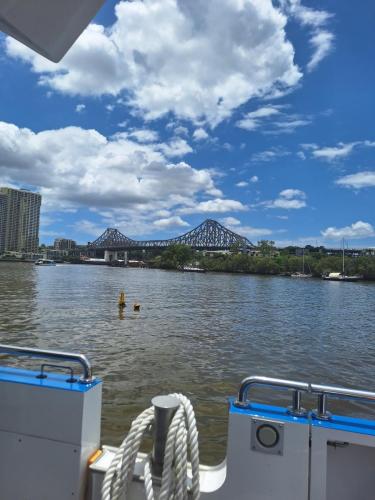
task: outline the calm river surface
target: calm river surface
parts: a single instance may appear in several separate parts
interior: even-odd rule
[[[242,378],[251,374],[284,377],[319,383],[328,383],[375,390],[375,283],[343,283],[273,277],[221,274],[194,274],[153,270],[131,269],[76,265],[59,265],[55,267],[38,267],[30,264],[0,263],[0,342],[10,344],[84,352],[92,362],[95,374],[104,379],[103,442],[110,444],[119,444],[133,419],[140,411],[149,406],[151,397],[157,394],[179,391],[191,398],[198,416],[203,461],[215,463],[224,456],[226,441],[226,396],[235,394]],[[138,300],[143,306],[138,314],[128,307],[120,318],[116,299],[121,288],[126,291],[129,305]],[[330,405],[333,409],[375,417],[374,409],[367,410],[363,405],[350,406],[343,402]],[[285,394],[270,392],[267,396],[277,403],[284,403],[289,400]]]

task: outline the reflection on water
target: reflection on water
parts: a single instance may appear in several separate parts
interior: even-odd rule
[[[344,385],[375,390],[375,313],[375,284],[326,282],[319,280],[292,280],[287,278],[236,275],[179,273],[155,270],[63,265],[52,267],[39,267],[28,264],[0,263],[0,342],[84,352],[93,363],[95,374],[104,378],[103,442],[118,444],[135,416],[148,405],[155,394],[176,391],[182,392],[192,399],[198,414],[203,461],[216,462],[224,455],[226,439],[226,396],[235,394],[241,379],[250,374],[258,374]],[[364,414],[365,406],[348,407],[343,402],[330,405],[334,408]],[[116,306],[120,289],[125,289],[129,306],[122,311]],[[273,402],[286,403],[285,394],[271,392],[268,396]],[[141,304],[141,312],[134,312],[132,305],[135,300]]]

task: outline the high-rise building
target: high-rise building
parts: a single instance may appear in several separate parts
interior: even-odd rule
[[[0,249],[3,252],[10,251],[30,253],[34,253],[38,251],[39,241],[39,231],[40,215],[41,195],[27,190],[20,190],[4,187],[0,187],[0,195],[1,199],[0,204]]]
[[[6,218],[7,196],[1,193],[0,193],[0,255],[4,253],[5,251],[5,238]]]
[[[62,238],[56,238],[54,241],[54,249],[57,250],[70,250],[75,249],[76,245],[76,243],[74,240]]]

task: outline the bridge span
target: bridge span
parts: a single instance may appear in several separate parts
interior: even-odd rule
[[[197,227],[182,235],[174,238],[162,240],[150,240],[140,241],[129,238],[116,229],[112,228],[108,228],[102,235],[93,242],[88,243],[88,250],[105,250],[106,260],[111,260],[111,257],[116,260],[118,252],[126,252],[130,250],[166,248],[166,247],[177,244],[184,244],[189,246],[194,249],[205,250],[228,250],[234,245],[238,245],[243,248],[251,248],[255,246],[246,238],[230,230],[215,220],[207,219]]]

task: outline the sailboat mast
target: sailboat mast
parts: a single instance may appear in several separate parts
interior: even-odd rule
[[[304,253],[304,249],[302,250],[303,254],[303,263],[302,272],[304,275],[305,271],[304,258],[305,258]]]
[[[342,273],[344,276],[345,272],[345,258],[344,243],[345,241],[343,237],[342,244]]]

